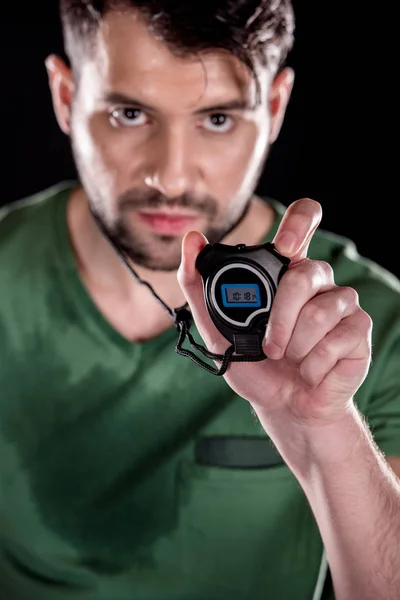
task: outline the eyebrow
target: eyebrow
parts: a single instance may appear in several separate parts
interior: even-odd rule
[[[204,107],[195,111],[194,114],[199,115],[206,114],[212,112],[223,112],[232,110],[253,111],[255,110],[255,106],[244,100],[240,99],[232,99],[232,100],[214,105]],[[120,104],[132,106],[155,112],[158,112],[156,108],[134,98],[118,92],[111,92],[104,97],[104,101],[111,104]]]

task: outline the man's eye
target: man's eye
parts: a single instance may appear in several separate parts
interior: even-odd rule
[[[112,111],[110,116],[111,120],[114,125],[118,125],[126,127],[130,127],[142,125],[146,123],[146,117],[142,110],[135,108],[125,108],[117,108]]]
[[[227,132],[231,130],[234,124],[233,118],[228,115],[221,113],[218,113],[207,116],[205,120],[205,128],[212,132],[223,133]]]

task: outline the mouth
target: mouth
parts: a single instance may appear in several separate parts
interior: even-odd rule
[[[161,213],[139,212],[138,216],[143,224],[156,233],[166,235],[178,235],[182,233],[193,226],[199,218],[197,215],[184,214],[180,213]]]

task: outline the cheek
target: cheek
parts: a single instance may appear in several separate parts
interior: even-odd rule
[[[252,180],[257,172],[264,158],[268,140],[268,130],[266,127],[260,128],[254,123],[246,123],[241,129],[235,132],[232,136],[228,136],[221,144],[217,152],[211,152],[207,159],[207,171],[217,186],[226,190],[236,191],[242,188],[245,182]]]
[[[97,118],[92,116],[88,118],[77,118],[71,125],[71,133],[76,164],[83,184],[95,204],[105,219],[112,223],[116,218],[114,199],[127,187],[121,176],[124,168],[118,156],[118,144],[110,144],[109,137],[102,127],[98,126]]]
[[[78,118],[75,123],[74,132],[75,146],[81,163],[87,171],[91,173],[98,181],[102,181],[106,178],[117,182],[126,171],[132,163],[132,157],[134,154],[128,144],[126,137],[120,135],[120,132],[112,128],[103,114],[93,114],[89,116]]]

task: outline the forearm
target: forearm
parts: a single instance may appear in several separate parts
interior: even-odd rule
[[[352,600],[359,598],[365,600],[398,600],[400,592],[400,484],[374,443],[368,428],[355,407],[339,422],[321,427],[305,428],[299,427],[289,432],[282,421],[260,416],[261,421],[304,490],[314,514],[322,537],[332,575],[337,600]]]

